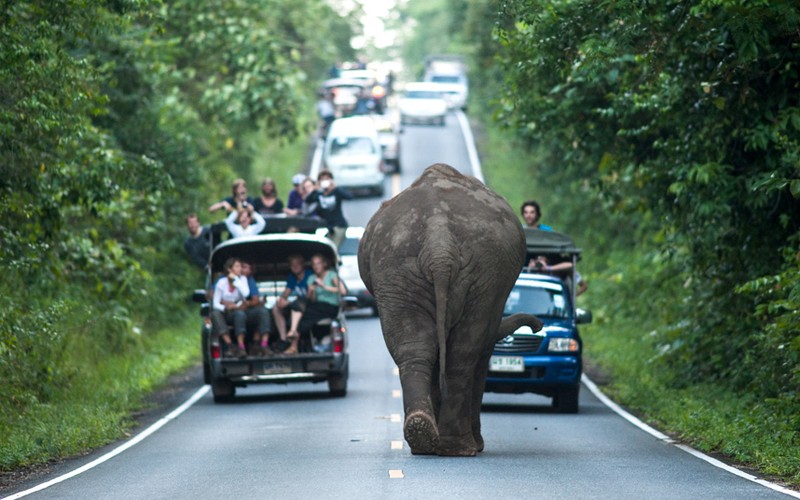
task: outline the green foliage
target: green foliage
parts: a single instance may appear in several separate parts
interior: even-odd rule
[[[793,3],[720,1],[708,2],[573,2],[522,0],[503,3],[496,33],[500,45],[495,58],[504,70],[505,84],[497,105],[497,118],[532,146],[559,160],[540,164],[536,176],[568,186],[590,186],[587,196],[603,203],[612,223],[623,217],[632,223],[637,239],[657,242],[672,271],[682,274],[688,282],[679,318],[657,335],[680,386],[703,381],[728,384],[734,390],[751,392],[765,398],[786,398],[787,408],[798,407],[797,392],[784,388],[795,369],[797,352],[786,342],[788,357],[767,348],[759,316],[780,303],[763,294],[748,295],[730,292],[746,283],[774,275],[778,269],[786,282],[798,269],[797,260],[779,258],[800,229],[800,205],[794,187],[800,177],[798,119],[797,29],[800,25],[800,10]],[[609,228],[608,222],[596,221],[598,227]],[[788,298],[788,306],[798,306],[796,299]]]
[[[109,397],[110,381],[136,374],[129,371],[103,379],[101,369],[108,358],[123,366],[161,346],[148,343],[156,330],[174,324],[188,294],[202,279],[183,254],[184,215],[200,211],[226,193],[233,177],[251,177],[264,141],[287,144],[305,136],[312,104],[309,77],[315,78],[339,56],[352,53],[348,38],[353,22],[336,16],[324,0],[192,1],[126,0],[20,0],[4,3],[0,13],[0,142],[0,271],[4,275],[0,290],[10,303],[0,314],[0,374],[7,383],[0,385],[2,432],[7,437],[19,417],[37,414],[30,425],[48,428],[58,410],[79,399],[79,389],[89,380],[98,397]],[[67,445],[51,445],[48,436],[24,440],[26,430],[39,437],[42,429],[22,426],[16,436],[26,449],[1,460],[4,468],[94,446],[119,432],[118,423],[105,430],[86,429],[73,433],[74,441]],[[292,166],[274,165],[274,178],[286,179],[299,168],[299,159]],[[99,411],[73,420],[98,421],[109,415]],[[185,357],[178,357],[175,364],[162,362],[169,369],[187,365]],[[131,392],[123,381],[120,396],[126,400]],[[109,413],[130,411],[130,406],[122,405]]]

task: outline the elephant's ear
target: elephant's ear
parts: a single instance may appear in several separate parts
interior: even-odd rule
[[[507,317],[502,320],[499,327],[497,341],[511,334],[522,326],[529,326],[533,332],[537,332],[543,328],[543,322],[533,315],[524,313],[518,313]]]

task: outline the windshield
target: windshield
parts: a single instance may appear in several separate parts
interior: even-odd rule
[[[420,90],[416,91],[409,91],[404,95],[408,98],[417,99],[441,99],[443,95],[439,92],[433,91],[425,91]]]
[[[446,76],[438,75],[433,77],[432,76],[431,81],[439,83],[459,83],[460,81],[460,77],[455,75],[451,76]]]
[[[560,284],[544,281],[531,281],[517,282],[507,299],[504,309],[504,315],[509,315],[517,313],[527,313],[545,317],[569,318],[565,288]]]
[[[338,137],[331,143],[330,156],[350,156],[376,153],[373,142],[367,137]]]

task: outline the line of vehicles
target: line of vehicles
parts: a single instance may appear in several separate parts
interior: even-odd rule
[[[337,77],[325,81],[319,92],[332,98],[336,119],[326,128],[323,152],[323,166],[333,173],[338,185],[356,192],[382,196],[384,192],[384,174],[401,172],[400,135],[407,124],[445,125],[449,111],[467,108],[468,86],[466,66],[461,58],[454,56],[431,56],[426,61],[423,81],[407,83],[397,101],[397,111],[399,115],[399,127],[389,111],[388,96],[394,92],[393,78],[380,77],[376,71],[362,68],[341,69]]]

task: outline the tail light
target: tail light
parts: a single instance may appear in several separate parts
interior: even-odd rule
[[[372,88],[372,96],[377,99],[383,98],[386,92],[385,90],[382,86],[378,85],[377,85]]]
[[[210,347],[210,352],[212,360],[213,359],[220,359],[221,357],[221,347],[219,343],[212,343]]]
[[[338,325],[334,326],[336,327],[332,327],[333,349],[333,353],[344,353],[344,336],[345,328]]]

